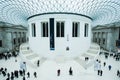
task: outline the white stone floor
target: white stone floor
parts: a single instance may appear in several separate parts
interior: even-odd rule
[[[41,66],[37,68],[30,66],[28,63],[27,66],[27,71],[31,72],[30,73],[30,78],[27,78],[27,76],[26,76],[26,80],[120,80],[120,79],[117,75],[116,77],[116,73],[119,68],[120,71],[120,61],[116,61],[112,58],[114,57],[110,57],[107,59],[104,58],[104,55],[101,55],[100,58],[101,59],[101,63],[102,63],[105,61],[107,63],[105,68],[104,66],[103,68],[103,63],[102,65],[103,75],[104,76],[99,76],[97,75],[97,71],[94,71],[94,67],[92,66],[89,68],[85,70],[85,69],[76,62],[74,60],[68,61],[63,62],[65,63],[57,63],[54,61],[47,60],[43,63],[39,65]],[[0,67],[7,67],[9,73],[10,72],[15,70],[19,70],[20,68],[20,63],[22,60],[20,56],[17,57],[17,62],[15,62],[15,58],[11,58],[11,59],[6,61],[4,60],[0,60]],[[72,67],[73,71],[73,76],[70,76],[68,72],[70,67]],[[0,80],[6,80],[7,77],[3,77],[3,75],[0,75]],[[108,66],[109,64],[112,65],[112,70],[110,71],[108,70]],[[61,72],[60,76],[57,76],[57,70],[60,69],[61,71]],[[34,78],[33,73],[35,70],[37,73],[37,78]],[[22,80],[22,77],[18,77],[20,78],[16,78],[13,80]]]

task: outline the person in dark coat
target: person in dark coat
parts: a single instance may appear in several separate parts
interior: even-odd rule
[[[23,75],[23,71],[21,70],[19,70],[20,77],[21,76]]]
[[[30,77],[30,73],[28,71],[27,73],[28,79]]]
[[[37,78],[37,74],[38,73],[34,72],[34,77]]]
[[[104,67],[106,66],[106,62],[103,63]]]
[[[12,74],[11,76],[11,80],[14,80],[14,76]]]
[[[10,80],[9,76],[6,80]]]
[[[57,76],[60,76],[60,69],[58,69],[57,72]]]
[[[23,80],[26,80],[24,75]]]
[[[40,60],[37,61],[37,66],[39,67]]]
[[[25,69],[23,69],[23,74],[25,77]]]
[[[112,66],[110,65],[109,64],[108,69],[111,70]]]
[[[14,74],[15,73],[11,72],[11,76],[14,76]]]
[[[117,71],[117,76],[119,76],[120,75],[120,71],[118,69]]]
[[[7,73],[8,78],[10,78],[10,73]]]
[[[15,77],[19,78],[18,77],[18,71],[16,69],[14,72]]]
[[[104,71],[100,70],[100,76],[102,76],[103,72]]]
[[[71,67],[70,67],[69,71],[69,75],[73,75],[73,71]]]
[[[7,68],[5,68],[5,72],[7,72]]]
[[[4,71],[2,71],[3,76],[6,76],[6,72]]]

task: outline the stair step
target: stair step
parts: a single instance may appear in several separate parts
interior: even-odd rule
[[[23,53],[23,54],[25,57],[33,54],[34,53]]]
[[[100,50],[99,49],[99,47],[93,46],[91,46],[90,49]]]
[[[89,54],[83,53],[85,54],[83,54],[80,56],[89,57],[91,59],[92,59],[96,56],[93,56]]]
[[[35,60],[33,62],[36,66],[38,61],[39,60],[40,60],[40,64],[41,64],[46,61],[46,58],[42,57],[41,59]]]
[[[82,59],[78,58],[73,59],[78,62],[80,65],[84,67],[86,63],[86,61]]]
[[[95,50],[90,50],[90,49],[86,52],[93,54],[97,54],[99,52]]]
[[[30,60],[31,60],[35,58],[39,58],[39,55],[37,54],[32,53],[34,54],[27,56],[25,57]]]

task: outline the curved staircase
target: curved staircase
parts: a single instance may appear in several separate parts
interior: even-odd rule
[[[73,60],[74,60],[80,64],[80,65],[86,69],[94,64],[95,59],[98,57],[100,50],[100,49],[99,45],[98,45],[94,43],[92,43],[90,47],[86,52],[82,54],[77,57],[73,58]],[[30,48],[28,43],[23,43],[20,47],[20,52],[21,54],[20,55],[29,63],[35,66],[37,66],[37,61],[40,60],[40,64],[41,64],[47,59],[43,57],[38,54],[34,53]],[[54,59],[56,60],[55,61],[59,63],[62,62],[64,62],[66,59],[66,57],[60,55]],[[89,58],[87,59],[89,60],[85,60],[85,57]]]
[[[37,65],[38,59],[40,61],[40,65],[41,64],[47,59],[43,57],[38,54],[34,53],[30,48],[28,43],[23,43],[20,47],[20,54],[22,57],[24,59],[30,64],[33,66],[37,67]]]
[[[92,43],[90,47],[87,51],[88,52],[86,52],[79,56],[73,59],[76,61],[83,67],[86,69],[94,64],[94,60],[98,57],[100,50],[100,49],[99,45],[98,45],[94,43]],[[85,57],[89,58],[87,59],[89,60],[85,60]]]

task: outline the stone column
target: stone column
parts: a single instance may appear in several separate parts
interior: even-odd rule
[[[18,34],[19,33],[15,32],[16,37],[15,38],[16,42],[16,46],[20,45],[18,43]]]
[[[97,32],[95,32],[95,43],[97,43]]]
[[[112,40],[112,33],[110,32],[108,32],[107,37],[107,47],[106,45],[107,50],[111,50],[112,47],[111,42],[112,44],[111,38]]]
[[[103,36],[104,32],[102,32],[101,35],[101,46],[103,47],[104,46],[103,41]]]
[[[13,33],[11,32],[6,32],[3,39],[5,43],[5,48],[11,50],[14,48],[13,41]]]
[[[25,43],[27,39],[26,38],[26,32],[23,32],[23,39]]]
[[[19,36],[20,38],[19,32],[17,32],[17,45],[18,47],[20,43],[19,40]]]
[[[101,32],[99,32],[99,44],[101,47]]]
[[[19,32],[20,36],[20,46],[22,43],[22,34],[23,33]]]
[[[93,39],[92,37],[93,40],[91,41],[95,42],[95,32],[93,32]]]
[[[101,34],[101,44],[103,47],[103,31]]]
[[[11,41],[12,45],[11,43],[12,47],[12,51],[14,49],[13,38],[13,32],[11,32]]]
[[[97,42],[99,45],[99,32],[97,32]]]

